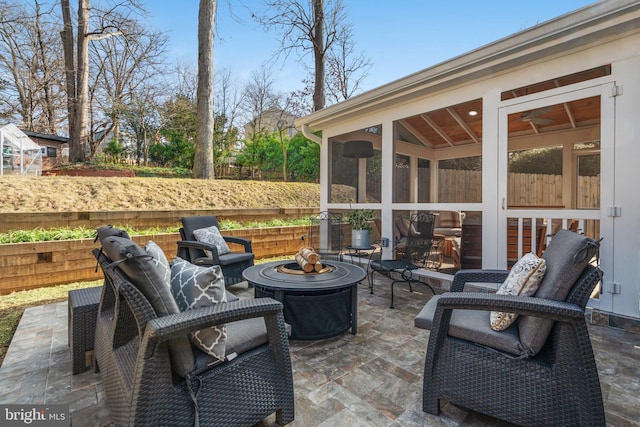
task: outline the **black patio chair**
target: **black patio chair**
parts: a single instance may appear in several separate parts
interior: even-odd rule
[[[430,330],[425,362],[423,393],[423,411],[438,415],[442,400],[522,426],[605,426],[605,419],[599,379],[585,318],[585,307],[594,288],[602,277],[602,272],[589,262],[597,256],[597,242],[564,229],[555,236],[542,256],[546,263],[546,273],[534,297],[463,292],[466,282],[501,283],[510,272],[499,270],[460,270],[454,277],[450,292],[432,298],[415,319],[415,326]],[[519,315],[509,327],[501,331],[490,329],[490,311],[514,313]]]
[[[179,311],[156,259],[133,242],[120,237],[107,237],[102,240],[104,251],[96,248],[93,252],[104,274],[105,280],[97,317],[95,340],[96,370],[100,372],[111,417],[116,426],[181,426],[194,425],[211,426],[252,425],[275,413],[275,422],[283,426],[294,420],[294,390],[287,330],[280,302],[267,298],[230,300],[209,306]],[[214,358],[192,344],[188,336],[197,331],[226,324],[226,356],[224,362]]]
[[[435,292],[431,286],[422,280],[415,274],[416,270],[426,267],[429,260],[431,250],[433,246],[433,236],[435,220],[435,215],[428,213],[420,213],[412,215],[407,235],[403,242],[402,258],[394,260],[382,260],[380,252],[372,252],[368,265],[368,274],[370,293],[373,293],[373,273],[378,272],[392,279],[391,288],[391,301],[390,308],[394,308],[394,287],[396,283],[407,283],[411,292],[413,291],[412,284],[416,283],[427,286],[435,296]]]
[[[242,272],[247,268],[254,265],[254,255],[252,252],[251,240],[232,236],[222,236],[225,242],[240,245],[244,247],[244,251],[233,251],[224,254],[220,254],[216,246],[208,243],[198,241],[193,234],[195,230],[207,228],[213,226],[220,227],[216,216],[205,216],[183,217],[181,220],[183,227],[179,229],[182,240],[177,242],[178,248],[178,256],[196,265],[220,265],[222,269],[225,280],[225,286],[227,287],[243,281]],[[208,255],[205,251],[209,252],[212,255]]]

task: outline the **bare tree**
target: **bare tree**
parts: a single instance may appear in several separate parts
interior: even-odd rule
[[[197,68],[192,64],[181,62],[176,62],[175,69],[176,80],[173,86],[175,87],[175,94],[183,96],[195,102],[197,94]]]
[[[127,102],[122,107],[120,113],[124,128],[131,133],[135,141],[135,160],[140,162],[141,158],[146,166],[147,165],[149,154],[149,149],[152,144],[159,141],[159,134],[161,127],[160,105],[159,101],[162,97],[159,85],[148,84],[144,84],[128,96]]]
[[[274,89],[274,81],[272,75],[267,71],[267,67],[260,67],[259,70],[252,72],[250,80],[246,85],[244,89],[243,103],[246,116],[246,121],[245,136],[250,139],[270,129],[270,123],[267,123],[266,113],[276,107],[278,103],[278,96]]]
[[[140,99],[140,90],[143,86],[149,91],[162,75],[166,42],[165,36],[146,27],[134,20],[122,18],[120,26],[123,35],[116,37],[111,37],[94,42],[90,46],[91,75],[89,85],[89,97],[90,101],[88,142],[90,151],[90,160],[94,157],[100,144],[111,134],[118,139],[120,118],[122,112],[133,98]]]
[[[208,179],[215,178],[213,158],[214,114],[213,106],[214,100],[214,63],[213,65],[215,19],[217,4],[217,0],[200,0],[198,22],[198,77],[197,100],[197,128],[193,174],[195,178]]]
[[[327,73],[326,77],[328,94],[333,101],[337,103],[348,99],[356,93],[360,88],[361,83],[365,79],[372,64],[369,59],[362,53],[356,54],[353,40],[352,31],[350,26],[344,26],[340,29],[343,33],[339,35],[333,49],[328,52],[327,61]]]
[[[225,128],[237,127],[237,121],[241,113],[241,109],[244,99],[244,94],[238,85],[237,81],[233,81],[231,69],[225,68],[218,72],[215,87],[214,109],[220,114],[224,115],[227,122]]]
[[[123,34],[121,28],[122,18],[128,18],[130,14],[142,10],[135,0],[110,0],[105,4],[106,8],[91,7],[90,0],[78,0],[76,42],[76,48],[74,52],[74,35],[70,4],[70,0],[61,0],[61,7],[64,27],[62,34],[65,62],[69,129],[70,137],[70,162],[85,161],[87,155],[88,135],[89,89],[89,42]],[[91,12],[93,13],[95,28],[89,31]]]
[[[9,115],[18,114],[23,122],[23,126],[30,130],[55,134],[62,118],[60,113],[63,101],[61,72],[62,68],[61,57],[57,42],[58,27],[54,24],[56,19],[50,6],[44,8],[38,0],[33,0],[33,7],[21,3],[0,1],[0,75],[4,75],[8,82],[0,93],[0,101],[5,106]]]
[[[340,80],[350,80],[347,86],[356,91],[359,81],[354,85],[350,79],[358,75],[357,70],[367,69],[370,65],[368,60],[361,56],[353,60],[349,59],[353,52],[352,30],[345,24],[346,16],[342,0],[266,0],[267,10],[265,15],[255,17],[265,28],[278,30],[281,42],[281,47],[277,54],[287,56],[294,51],[298,53],[302,60],[307,54],[312,53],[313,59],[313,107],[315,111],[324,108],[326,101],[326,67],[330,57],[332,61],[345,66],[333,67],[332,71],[351,69],[348,73],[341,75]],[[347,56],[341,63],[335,61],[342,56]],[[333,79],[329,83],[334,84],[337,80]],[[338,92],[344,91],[340,88]]]

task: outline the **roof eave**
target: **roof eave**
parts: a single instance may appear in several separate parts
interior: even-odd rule
[[[416,94],[433,92],[455,84],[463,76],[468,84],[470,77],[479,78],[489,73],[518,66],[524,62],[528,62],[564,51],[569,48],[574,49],[591,44],[600,39],[640,28],[640,2],[627,0],[613,0],[593,4],[545,22],[428,68],[374,89],[337,104],[298,119],[294,123],[298,129],[305,125],[314,132],[322,129],[327,123],[382,106]]]

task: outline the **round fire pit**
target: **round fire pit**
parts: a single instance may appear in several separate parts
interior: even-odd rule
[[[283,312],[285,320],[291,327],[291,339],[311,340],[328,338],[340,334],[351,327],[352,335],[357,333],[357,284],[366,277],[366,272],[358,266],[336,261],[325,261],[320,272],[304,273],[295,261],[275,261],[250,267],[243,272],[244,279],[255,288],[255,297],[271,297],[283,303]]]

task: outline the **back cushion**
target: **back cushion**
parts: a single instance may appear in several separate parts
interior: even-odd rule
[[[436,218],[436,227],[441,228],[449,228],[460,227],[460,223],[459,220],[456,220],[455,216],[460,215],[456,212],[452,211],[440,211]]]
[[[599,243],[588,237],[566,230],[561,230],[555,235],[542,256],[546,263],[546,273],[535,295],[537,297],[561,301],[565,300],[571,289],[579,277],[591,260],[598,253]],[[535,354],[543,347],[554,321],[530,316],[521,316],[518,322],[520,337],[523,345],[531,356]]]
[[[129,280],[147,299],[159,317],[180,312],[170,290],[170,270],[168,261],[161,249],[151,242],[147,245],[151,251],[144,250],[134,242],[123,237],[109,236],[102,241],[104,251],[110,259],[116,262],[121,261],[116,265],[126,276]],[[171,357],[172,367],[175,373],[183,377],[193,369],[194,364],[193,353],[187,335],[183,337],[169,340],[168,345]]]
[[[395,223],[396,227],[396,228],[400,234],[400,237],[405,237],[409,235],[409,221],[404,218],[401,215],[397,216]]]

